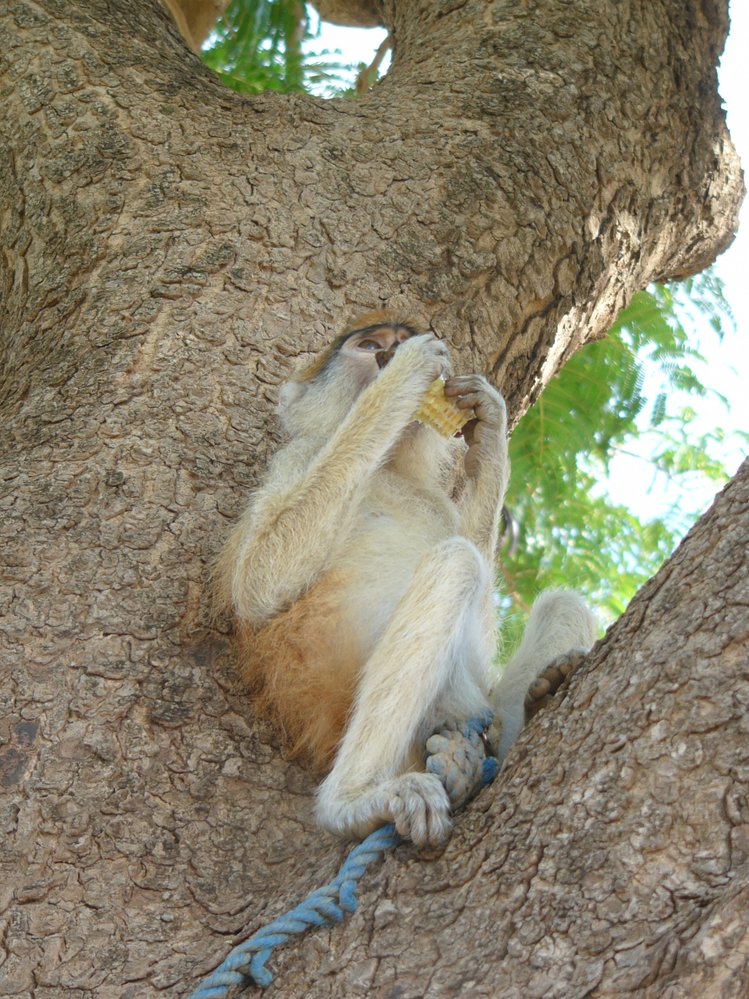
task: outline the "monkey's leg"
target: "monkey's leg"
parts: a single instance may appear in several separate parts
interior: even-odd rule
[[[445,708],[463,717],[485,711],[488,703],[481,685],[490,652],[482,646],[484,631],[480,620],[489,575],[486,564],[474,545],[462,538],[451,538],[422,558],[406,591],[363,671],[351,720],[341,744],[332,770],[320,788],[317,816],[324,827],[340,833],[362,836],[384,822],[394,822],[398,831],[418,845],[435,845],[445,840],[451,828],[449,800],[439,779],[430,773],[404,772],[412,765],[415,747],[421,748]]]
[[[575,653],[586,653],[595,641],[598,627],[597,620],[579,595],[575,592],[552,591],[541,594],[534,604],[522,642],[516,654],[507,665],[491,696],[496,716],[502,726],[497,755],[501,763],[525,721],[525,702],[529,689],[551,664]],[[555,676],[550,672],[548,686],[537,695],[539,699],[550,692]],[[555,690],[566,676],[560,672]]]

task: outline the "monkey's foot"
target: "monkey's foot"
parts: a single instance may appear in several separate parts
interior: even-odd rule
[[[564,682],[580,664],[585,659],[587,652],[579,650],[573,650],[552,660],[529,688],[524,701],[526,723],[528,721],[551,702],[554,696]]]
[[[451,833],[450,804],[446,791],[438,777],[430,773],[407,773],[387,782],[388,806],[397,831],[400,835],[411,840],[419,848],[436,848],[445,843]]]
[[[437,776],[425,773],[408,773],[384,781],[358,793],[341,785],[333,771],[321,786],[318,798],[317,811],[318,820],[323,827],[337,834],[355,838],[363,838],[380,826],[390,822],[394,823],[399,834],[421,848],[441,846],[448,839],[452,826],[450,816],[450,804],[446,791]]]

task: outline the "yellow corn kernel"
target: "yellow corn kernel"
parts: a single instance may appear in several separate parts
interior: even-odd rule
[[[459,409],[455,403],[445,395],[444,387],[445,383],[442,378],[437,378],[429,386],[413,418],[430,426],[445,437],[452,437],[461,429],[470,418],[470,412]]]

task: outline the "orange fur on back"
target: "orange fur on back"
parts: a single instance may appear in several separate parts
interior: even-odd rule
[[[344,616],[340,599],[347,588],[340,574],[328,573],[288,609],[277,615],[257,630],[240,621],[237,625],[240,676],[250,690],[255,710],[278,726],[289,744],[291,758],[300,757],[319,773],[329,769],[346,726],[363,660],[363,653],[352,636],[340,624]]]

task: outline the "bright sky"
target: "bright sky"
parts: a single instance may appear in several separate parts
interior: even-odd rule
[[[749,70],[746,53],[749,42],[749,6],[739,0],[731,0],[731,29],[720,67],[720,90],[726,108],[729,129],[744,166],[745,175],[749,170],[749,113],[747,109],[747,97],[749,93]],[[747,283],[747,265],[749,261],[749,197],[742,206],[740,231],[733,245],[719,260],[717,268],[726,286],[727,296],[733,310],[740,336],[734,346],[736,351],[734,363],[743,365],[744,375],[749,374],[749,287]],[[743,421],[737,424],[749,430],[749,396],[745,390],[741,398]]]
[[[728,330],[722,344],[705,321],[695,320],[693,336],[709,362],[699,374],[705,385],[718,391],[730,401],[728,410],[716,400],[699,401],[700,423],[699,432],[705,432],[717,426],[723,427],[728,434],[721,457],[732,473],[745,455],[745,445],[731,433],[736,429],[749,430],[749,197],[743,206],[740,232],[733,244],[717,263],[717,271],[724,283],[726,296],[736,320],[736,333]],[[677,507],[693,519],[709,505],[716,488],[708,482],[668,482],[662,474],[654,478],[648,459],[648,441],[641,441],[641,456],[618,455],[612,463],[607,490],[614,501],[627,505],[642,517],[647,518]],[[727,111],[729,128],[746,170],[749,175],[749,115],[746,98],[749,93],[749,68],[745,54],[749,46],[749,5],[741,0],[731,0],[731,30],[720,69],[720,89]],[[342,61],[369,63],[385,33],[380,30],[345,29],[324,24],[322,34],[311,46],[314,50],[341,50]],[[654,396],[658,387],[652,380],[649,387]]]

